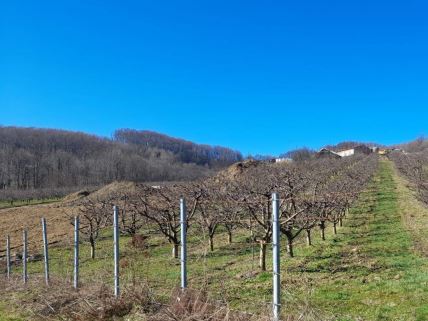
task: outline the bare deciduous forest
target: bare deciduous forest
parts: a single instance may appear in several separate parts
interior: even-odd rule
[[[192,180],[210,175],[219,169],[242,159],[241,154],[228,148],[199,145],[152,132],[129,130],[117,130],[111,139],[103,138],[87,134],[60,130],[10,127],[0,127],[0,199],[15,200],[34,198],[58,197],[79,189],[101,186],[111,182],[125,180],[141,182],[172,181]]]

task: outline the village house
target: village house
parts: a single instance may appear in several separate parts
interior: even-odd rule
[[[368,155],[375,152],[378,152],[379,149],[376,147],[369,147],[365,145],[358,145],[353,148],[336,152],[326,148],[322,148],[317,154],[318,159],[319,158],[336,158],[347,157],[352,156],[358,154],[363,154]]]
[[[281,158],[275,158],[274,162],[276,163],[285,162],[292,162],[292,159],[291,158],[287,158],[283,157]]]
[[[333,151],[326,148],[323,148],[317,153],[316,157],[319,158],[340,158],[343,156],[341,156],[337,153]]]

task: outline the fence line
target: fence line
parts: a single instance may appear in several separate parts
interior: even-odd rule
[[[272,311],[274,321],[280,321],[281,300],[280,281],[280,232],[279,227],[280,223],[279,218],[279,197],[277,193],[272,193],[272,233],[273,261]],[[180,280],[181,288],[185,290],[188,286],[187,273],[187,211],[185,198],[181,198],[179,203],[180,217],[180,240],[181,244],[180,265]],[[114,295],[116,298],[120,297],[120,246],[119,211],[119,206],[113,206],[113,245],[114,271]],[[74,235],[73,286],[77,290],[80,285],[79,267],[80,243],[80,220],[77,215],[74,219]],[[46,286],[50,284],[50,272],[49,265],[51,259],[49,255],[49,246],[47,230],[47,222],[45,218],[41,219],[42,226],[44,267],[44,273]],[[22,272],[23,282],[28,284],[28,234],[27,229],[23,229],[23,233]],[[9,280],[11,273],[11,259],[10,255],[11,245],[9,234],[6,239],[7,275]]]

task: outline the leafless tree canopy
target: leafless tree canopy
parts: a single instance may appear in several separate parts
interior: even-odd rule
[[[0,127],[0,199],[22,199],[61,196],[79,189],[104,185],[116,180],[126,180],[138,182],[147,181],[171,181],[192,180],[214,174],[214,169],[234,163],[242,158],[241,154],[226,148],[200,145],[151,132],[139,132],[128,130],[117,130],[113,140],[74,132],[28,128]]]
[[[134,236],[144,224],[154,227],[171,243],[174,257],[178,255],[180,224],[179,199],[183,197],[187,201],[189,229],[198,229],[207,236],[211,251],[215,246],[215,236],[220,226],[225,227],[228,233],[229,242],[233,242],[233,232],[238,228],[247,229],[253,242],[260,243],[260,269],[266,269],[266,250],[272,239],[272,214],[271,201],[272,193],[277,192],[280,196],[280,229],[287,239],[287,251],[290,256],[294,255],[294,239],[305,231],[309,246],[311,242],[311,231],[318,228],[324,240],[327,225],[331,225],[336,234],[336,226],[341,223],[349,208],[364,188],[376,170],[378,161],[376,155],[367,156],[361,155],[342,159],[317,159],[287,163],[277,163],[250,161],[239,163],[211,178],[184,183],[162,186],[155,186],[136,184],[133,189],[117,191],[105,194],[100,197],[97,193],[90,195],[82,200],[79,208],[88,240],[97,239],[97,230],[111,224],[112,204],[119,205],[120,210],[121,232]],[[100,219],[103,211],[106,218]]]
[[[398,151],[392,152],[389,156],[395,163],[398,170],[413,184],[419,198],[423,202],[428,205],[428,145],[422,141],[418,141],[410,144],[410,150],[418,150],[417,152],[409,153],[405,153]]]

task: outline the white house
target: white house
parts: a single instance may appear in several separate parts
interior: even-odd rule
[[[355,149],[349,149],[347,150],[346,150],[338,152],[336,153],[342,157],[353,156],[355,153]]]

